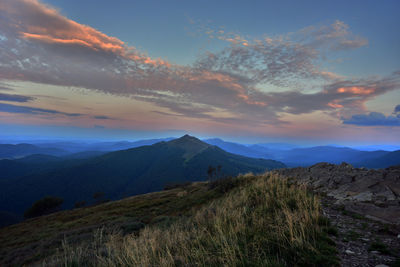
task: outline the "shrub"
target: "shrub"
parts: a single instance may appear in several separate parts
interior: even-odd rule
[[[369,249],[367,250],[372,251],[378,251],[383,254],[390,255],[391,255],[391,253],[387,246],[383,243],[379,241],[374,241],[376,242],[371,243]]]
[[[230,177],[225,177],[212,181],[213,182],[209,182],[208,187],[211,190],[215,189],[219,192],[222,193],[226,193],[238,185],[238,181],[236,178]]]
[[[24,216],[26,218],[31,218],[48,214],[53,213],[60,210],[61,208],[61,204],[63,203],[63,199],[57,197],[47,196],[35,202],[30,208],[25,211]]]

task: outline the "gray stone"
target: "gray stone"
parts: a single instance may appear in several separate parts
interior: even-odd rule
[[[344,205],[348,209],[376,221],[400,225],[400,205],[398,204],[400,201],[400,167],[392,167],[384,169],[370,170],[355,168],[348,164],[344,163],[337,165],[326,163],[319,163],[307,168],[300,167],[275,171],[287,177],[293,177],[298,183],[307,185],[318,192],[324,193],[328,196],[333,198],[336,204]]]

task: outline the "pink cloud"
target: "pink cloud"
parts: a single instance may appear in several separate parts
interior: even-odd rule
[[[358,86],[353,86],[349,87],[341,87],[337,89],[337,92],[340,93],[347,93],[357,95],[369,95],[374,93],[375,91],[375,89],[374,88],[370,88]]]

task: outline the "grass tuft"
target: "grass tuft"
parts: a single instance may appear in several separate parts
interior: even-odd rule
[[[162,217],[154,219],[153,223],[143,228],[138,235],[134,234],[110,233],[97,232],[91,243],[77,247],[73,247],[64,241],[62,251],[42,265],[87,266],[323,266],[338,266],[337,252],[334,243],[323,229],[329,223],[321,223],[321,208],[317,197],[308,193],[306,188],[292,185],[286,180],[276,175],[268,174],[260,176],[248,175],[212,183],[208,186],[226,192],[223,196],[200,208],[189,217],[176,218]]]

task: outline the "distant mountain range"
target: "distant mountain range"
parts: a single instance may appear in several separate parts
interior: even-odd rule
[[[70,208],[78,201],[93,202],[92,194],[103,191],[105,198],[114,200],[133,195],[161,190],[165,185],[172,183],[204,180],[208,178],[207,170],[210,165],[216,167],[221,166],[220,171],[215,171],[214,178],[248,172],[260,173],[267,170],[286,167],[283,163],[273,160],[249,158],[227,152],[218,147],[205,143],[194,137],[186,135],[181,138],[166,142],[164,141],[149,145],[97,155],[89,158],[72,158],[36,155],[16,160],[1,160],[0,165],[3,175],[0,180],[0,210],[15,213],[20,215],[35,201],[47,195],[53,195],[64,199],[64,208]]]
[[[228,142],[218,138],[202,140],[208,144],[217,146],[228,152],[248,157],[257,158],[271,159],[283,162],[290,167],[303,166],[309,166],[321,162],[325,162],[337,164],[344,162],[349,163],[357,167],[378,168],[384,168],[393,165],[400,164],[396,153],[392,153],[396,146],[371,146],[355,147],[351,148],[347,147],[333,146],[299,147],[293,144],[281,143],[263,143],[248,145],[232,142]],[[152,139],[135,141],[99,142],[88,143],[75,141],[66,142],[54,141],[44,141],[33,144],[20,144],[14,145],[0,144],[0,159],[14,159],[36,154],[56,156],[62,159],[57,160],[74,159],[83,159],[101,155],[111,151],[123,150],[147,145],[151,145],[163,141],[167,142],[176,138],[163,138],[161,139]],[[385,155],[391,160],[379,159]],[[381,147],[387,148],[387,150],[376,150]],[[31,165],[28,169],[37,167]],[[22,173],[26,167],[22,167]],[[4,175],[0,175],[0,179]]]
[[[288,167],[309,166],[321,162],[326,162],[336,164],[344,162],[350,163],[356,167],[379,168],[385,168],[391,166],[400,164],[400,150],[394,151],[385,151],[381,150],[373,151],[364,151],[346,147],[328,146],[320,146],[304,148],[298,148],[289,144],[274,144],[276,143],[264,144],[246,145],[229,142],[224,141],[220,139],[209,139],[204,141],[214,145],[216,145],[231,153],[243,155],[250,157],[274,159],[285,163]]]
[[[40,147],[35,145],[22,143],[23,144],[0,144],[0,159],[13,158],[19,158],[34,154],[42,154],[59,156],[68,154],[68,152],[62,149],[55,147]]]

